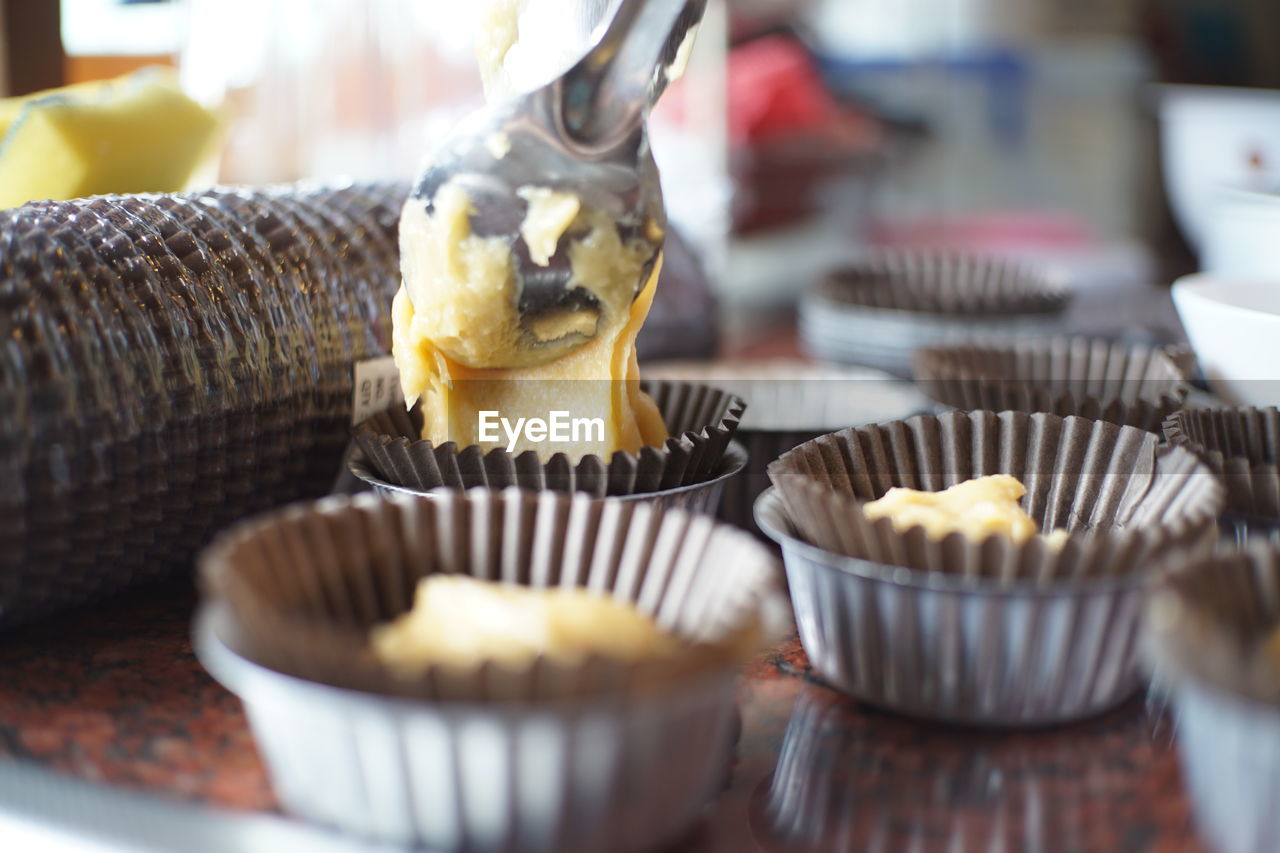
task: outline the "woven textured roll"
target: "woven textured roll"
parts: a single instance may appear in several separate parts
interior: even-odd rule
[[[352,362],[390,351],[390,300],[398,283],[397,222],[407,186],[387,184],[333,188],[298,186],[257,191],[217,190],[195,195],[137,195],[35,203],[0,213],[0,482],[0,625],[12,624],[155,577],[189,569],[194,552],[222,525],[256,510],[326,491],[334,480],[351,421]]]

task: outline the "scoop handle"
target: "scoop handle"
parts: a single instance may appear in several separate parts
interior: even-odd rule
[[[668,72],[689,32],[700,22],[706,7],[706,0],[621,0],[616,12],[588,53],[557,82],[562,130],[566,140],[583,150],[609,150],[632,136],[668,83]]]

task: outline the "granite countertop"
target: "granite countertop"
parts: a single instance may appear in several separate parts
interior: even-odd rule
[[[838,851],[882,850],[1203,851],[1194,833],[1172,741],[1172,725],[1140,698],[1109,714],[1071,726],[1028,732],[985,732],[928,726],[861,706],[823,685],[812,673],[795,639],[765,654],[745,671],[740,688],[742,730],[727,788],[677,851]],[[29,761],[84,779],[152,793],[160,797],[251,811],[275,811],[277,806],[238,701],[209,678],[192,654],[188,628],[196,596],[188,583],[170,583],[135,592],[0,636],[0,756]]]

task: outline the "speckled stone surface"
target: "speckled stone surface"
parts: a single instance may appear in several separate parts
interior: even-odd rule
[[[188,626],[197,596],[188,583],[150,587],[98,606],[78,609],[39,624],[0,634],[0,755],[40,762],[52,769],[89,779],[178,798],[247,809],[272,809],[276,805],[238,701],[209,678],[192,653]]]
[[[727,790],[678,849],[682,851],[983,851],[1203,851],[1194,834],[1167,721],[1139,700],[1105,716],[1071,726],[1035,732],[978,732],[934,727],[863,708],[826,687],[813,675],[796,640],[763,656],[746,671],[740,690],[743,728]],[[0,756],[34,760],[60,772],[177,799],[248,810],[273,810],[276,804],[237,701],[206,676],[190,650],[189,621],[196,595],[186,584],[156,587],[0,636]]]

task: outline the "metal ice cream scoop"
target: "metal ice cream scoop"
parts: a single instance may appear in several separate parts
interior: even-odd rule
[[[517,191],[523,187],[544,187],[577,195],[583,208],[602,212],[615,222],[623,242],[639,238],[653,244],[653,253],[636,287],[637,294],[653,269],[667,224],[662,194],[643,123],[646,113],[680,69],[672,67],[688,54],[682,47],[703,14],[707,0],[623,0],[587,54],[558,79],[536,90],[487,107],[460,124],[416,182],[411,201],[419,201],[433,214],[435,194],[448,182],[464,189],[472,202],[471,230],[475,235],[509,237],[515,272],[518,311],[526,345],[535,361],[549,361],[577,347],[594,335],[579,324],[559,338],[544,339],[537,330],[556,327],[555,318],[604,310],[593,292],[572,283],[567,247],[572,237],[563,235],[547,266],[533,263],[520,232],[528,207]]]

